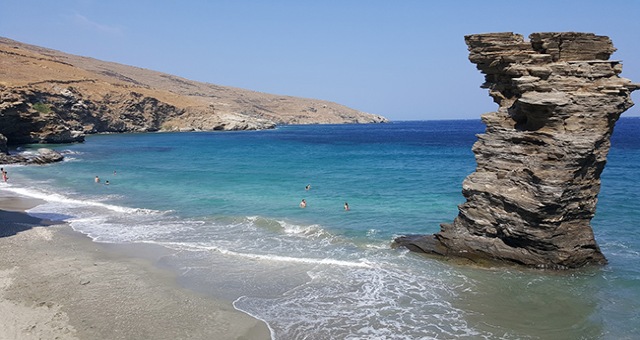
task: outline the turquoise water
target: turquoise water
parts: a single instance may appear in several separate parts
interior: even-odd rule
[[[462,198],[461,181],[476,168],[471,146],[484,127],[479,121],[443,121],[401,122],[377,125],[333,125],[287,126],[268,131],[241,132],[130,134],[88,136],[86,143],[55,147],[66,155],[66,162],[40,167],[8,166],[10,181],[0,189],[45,199],[48,203],[29,211],[33,215],[69,221],[74,228],[101,242],[138,242],[159,244],[175,251],[161,262],[169,268],[177,271],[184,286],[234,301],[234,307],[267,322],[275,339],[420,339],[443,338],[566,339],[630,339],[640,337],[640,232],[638,228],[640,183],[634,178],[640,167],[640,119],[625,118],[616,127],[593,226],[596,237],[610,264],[602,268],[562,273],[496,268],[470,268],[388,248],[392,238],[406,233],[437,233],[440,223],[453,221]],[[298,205],[303,198],[309,205],[303,210]],[[348,201],[351,211],[342,209]]]

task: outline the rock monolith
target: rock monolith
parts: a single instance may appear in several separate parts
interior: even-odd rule
[[[608,59],[615,50],[610,38],[589,33],[532,33],[527,42],[522,35],[511,33],[495,33],[471,35],[464,37],[470,53],[469,58],[485,76],[484,87],[499,106],[497,111],[482,115],[486,130],[473,146],[478,168],[463,181],[463,194],[467,201],[459,206],[459,213],[452,223],[441,225],[441,231],[433,235],[416,235],[397,238],[393,246],[403,246],[415,251],[476,259],[493,259],[542,268],[574,268],[592,264],[605,264],[606,260],[596,243],[590,222],[595,213],[600,184],[600,179],[610,147],[610,136],[620,115],[633,105],[629,94],[640,86],[618,75],[622,72],[622,62]]]

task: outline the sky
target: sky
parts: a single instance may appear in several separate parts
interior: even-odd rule
[[[193,80],[275,94],[329,100],[366,112],[382,115],[393,120],[477,119],[481,114],[497,110],[486,89],[480,89],[484,77],[469,60],[464,35],[494,32],[515,32],[527,37],[534,32],[577,31],[609,36],[618,50],[610,58],[623,61],[622,76],[640,84],[640,1],[630,0],[554,0],[486,0],[482,1],[372,0],[228,0],[188,0],[180,1],[158,0],[41,0],[0,0],[0,36],[73,54],[165,72]],[[631,96],[638,104],[622,116],[640,116],[640,92]]]

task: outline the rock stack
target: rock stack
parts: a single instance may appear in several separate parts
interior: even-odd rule
[[[620,77],[622,66],[620,62],[608,59],[615,50],[609,37],[587,33],[566,32],[562,33],[533,33],[527,42],[520,34],[500,33],[471,35],[464,37],[470,52],[469,58],[485,76],[484,87],[499,106],[497,111],[481,116],[487,128],[473,146],[478,168],[463,181],[463,194],[467,201],[459,206],[459,214],[451,224],[442,224],[440,232],[434,235],[404,236],[395,240],[395,246],[404,246],[412,250],[449,256],[460,256],[472,259],[482,258],[499,260],[543,268],[573,268],[591,264],[605,264],[606,260],[595,241],[590,222],[595,213],[601,174],[605,165],[614,126],[620,115],[633,105],[629,94],[640,86]]]

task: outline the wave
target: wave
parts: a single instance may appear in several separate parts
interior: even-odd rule
[[[174,250],[207,251],[214,251],[226,255],[240,257],[257,260],[296,263],[319,265],[325,265],[347,267],[369,268],[373,266],[371,262],[365,259],[363,259],[359,262],[341,260],[329,258],[318,258],[296,257],[286,256],[271,254],[265,254],[247,253],[239,252],[211,245],[190,243],[170,242],[163,242],[147,241],[143,243],[158,244]]]
[[[38,190],[31,188],[7,186],[5,190],[10,191],[21,196],[39,199],[52,203],[59,203],[89,207],[97,207],[121,213],[148,214],[164,214],[168,212],[150,209],[125,207],[101,202],[99,201],[84,200],[71,198],[58,193],[50,192],[43,190]]]
[[[250,223],[254,224],[258,228],[263,228],[271,231],[283,233],[290,236],[305,238],[318,239],[334,238],[336,237],[321,226],[317,224],[303,225],[277,219],[273,219],[259,216],[249,216],[245,218]]]
[[[352,248],[356,247],[340,237],[332,234],[319,225],[301,225],[286,221],[257,216],[239,217],[217,217],[212,220],[184,219],[170,213],[174,212],[117,205],[103,202],[121,197],[114,195],[107,195],[89,200],[71,197],[46,190],[23,187],[7,186],[6,190],[21,196],[44,200],[47,203],[29,210],[28,213],[36,217],[69,222],[74,229],[87,235],[96,241],[113,243],[126,242],[156,243],[173,248],[196,251],[214,251],[227,255],[259,260],[321,265],[330,265],[352,267],[368,267],[372,265],[365,260],[354,261],[342,260],[329,256],[322,258],[303,256],[313,246],[325,254],[335,253],[338,257],[345,252],[331,245],[346,244]],[[289,256],[281,254],[286,251],[295,255]],[[197,242],[205,238],[207,243]]]
[[[389,253],[379,253],[373,261],[377,264],[363,267],[318,266],[308,272],[310,280],[306,283],[295,287],[276,297],[242,296],[233,302],[235,308],[266,322],[269,326],[273,338],[292,339],[305,338],[310,334],[317,338],[374,339],[397,339],[438,338],[443,336],[447,338],[491,337],[476,330],[465,321],[465,312],[451,304],[448,299],[456,294],[451,290],[452,282],[461,280],[455,273],[437,265],[421,264],[423,275],[408,275],[403,265],[413,266],[412,259],[405,258],[400,266]],[[463,281],[454,284],[467,284]]]

